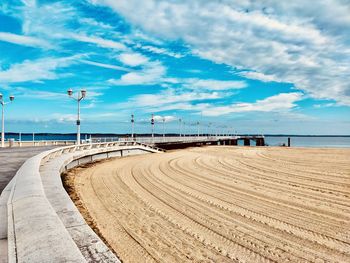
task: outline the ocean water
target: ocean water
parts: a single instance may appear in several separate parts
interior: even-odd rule
[[[294,147],[330,147],[328,148],[334,147],[338,148],[339,147],[343,147],[345,148],[350,147],[350,137],[314,137],[308,136],[302,137],[296,136],[294,137],[290,136],[291,140],[291,146]],[[276,146],[284,144],[287,145],[288,141],[288,137],[286,136],[276,137],[278,136],[265,136],[265,143],[270,146]]]
[[[61,140],[65,141],[76,140],[76,135],[74,134],[34,134],[34,137],[33,134],[21,134],[21,141],[36,141],[55,140]],[[4,136],[6,140],[10,139],[14,139],[15,141],[19,141],[20,136],[18,135],[20,134],[9,134]],[[84,139],[85,139],[85,135],[82,135],[81,138]]]
[[[350,137],[334,136],[327,136],[323,137],[313,136],[290,136],[291,140],[291,146],[294,147],[341,147],[350,148]],[[34,141],[51,140],[76,140],[76,134],[34,134]],[[288,140],[288,136],[265,136],[265,143],[270,146],[280,146],[284,144],[287,145]],[[33,135],[31,134],[21,134],[21,141],[33,141]],[[9,134],[5,136],[7,140],[10,138],[19,141],[19,134]],[[119,137],[116,135],[106,135],[100,134],[98,135],[92,135],[92,138],[97,137]],[[81,139],[83,140],[90,137],[90,135],[81,134]],[[243,141],[239,140],[239,145],[243,145]],[[254,141],[250,143],[254,146]]]

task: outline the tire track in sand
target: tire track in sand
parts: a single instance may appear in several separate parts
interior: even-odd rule
[[[77,168],[74,183],[80,200],[89,212],[103,236],[124,262],[350,262],[350,216],[347,203],[348,199],[350,176],[350,150],[342,149],[309,149],[246,147],[221,147],[196,148],[170,152],[163,154],[154,154],[116,159],[104,162],[83,170]]]

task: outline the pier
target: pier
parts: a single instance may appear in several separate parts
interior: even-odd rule
[[[209,145],[227,145],[235,146],[240,145],[240,140],[244,146],[265,146],[265,139],[263,135],[244,135],[240,136],[236,135],[234,136],[173,136],[169,137],[165,136],[145,137],[135,137],[133,138],[129,137],[119,138],[118,141],[135,141],[139,143],[144,143],[149,145],[153,145],[166,150],[171,149],[179,149],[183,148],[200,146]],[[100,142],[103,142],[103,140],[108,140],[108,138],[99,138]]]

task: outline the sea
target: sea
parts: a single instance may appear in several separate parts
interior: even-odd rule
[[[292,147],[320,147],[337,148],[341,147],[342,148],[346,148],[350,147],[350,136],[265,136],[265,143],[270,146],[280,146],[284,144],[287,145],[288,143],[288,137],[290,138]]]
[[[287,145],[288,141],[288,136],[291,140],[291,147],[323,147],[336,148],[341,147],[346,148],[350,147],[350,136],[314,136],[292,135],[265,135],[265,143],[269,146],[280,146]],[[40,134],[21,134],[21,141],[33,141],[33,138],[35,141],[54,140],[76,140],[76,134],[48,134],[44,133]],[[114,134],[92,134],[91,137],[94,138],[101,138],[110,137],[116,138],[125,136],[126,135]],[[18,141],[20,137],[18,133],[10,133],[5,136],[6,140],[11,139]],[[81,134],[81,138],[82,140],[90,138],[90,134]],[[239,145],[243,145],[243,141],[239,141]],[[174,136],[173,134],[170,136]]]

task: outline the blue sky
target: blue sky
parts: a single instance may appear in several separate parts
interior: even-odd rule
[[[150,132],[150,114],[155,113],[157,131],[162,132],[161,119],[165,118],[167,132],[178,132],[179,118],[185,121],[186,132],[196,132],[196,122],[200,120],[203,131],[216,129],[241,133],[334,134],[349,134],[350,126],[350,33],[350,0],[301,1],[252,1],[206,1],[202,0],[184,1],[91,0],[73,1],[36,1],[32,0],[14,1],[5,0],[0,2],[0,91],[6,98],[11,94],[16,95],[15,103],[6,106],[6,130],[16,132],[75,132],[76,104],[65,94],[68,87],[74,90],[87,89],[87,98],[82,103],[82,132],[130,132],[130,114],[135,114],[137,132]]]

